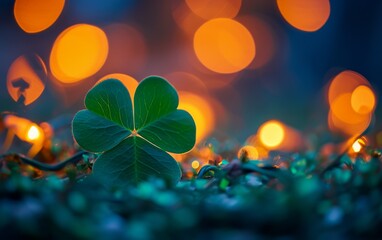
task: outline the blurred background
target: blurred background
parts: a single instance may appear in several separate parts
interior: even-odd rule
[[[39,124],[65,116],[70,120],[73,114],[84,107],[83,100],[87,91],[98,81],[111,77],[122,79],[132,94],[139,81],[150,75],[160,75],[169,80],[179,91],[180,107],[191,112],[198,126],[197,139],[200,143],[209,137],[234,139],[241,143],[257,135],[267,121],[271,120],[270,133],[272,138],[277,137],[277,127],[281,128],[294,145],[302,146],[319,145],[337,137],[347,138],[358,136],[368,128],[372,136],[370,142],[381,145],[381,107],[377,104],[382,84],[381,78],[382,74],[382,2],[375,0],[366,1],[346,0],[169,0],[156,1],[142,0],[15,0],[1,0],[0,6],[0,112],[6,115],[15,115]],[[261,138],[262,144],[272,149],[280,140]],[[4,118],[5,128],[15,128],[15,119]]]

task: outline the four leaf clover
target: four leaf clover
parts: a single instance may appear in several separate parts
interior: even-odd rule
[[[73,135],[78,144],[85,150],[101,154],[95,162],[93,168],[93,174],[106,185],[117,186],[140,182],[152,176],[158,176],[169,180],[174,183],[180,180],[181,172],[178,163],[166,152],[183,153],[192,149],[195,143],[196,127],[193,119],[187,111],[177,109],[179,101],[176,90],[165,79],[155,76],[150,76],[141,81],[136,90],[134,97],[134,106],[133,106],[129,92],[119,80],[111,79],[104,81],[94,86],[87,94],[85,100],[85,105],[87,109],[79,111],[75,116],[72,123]]]

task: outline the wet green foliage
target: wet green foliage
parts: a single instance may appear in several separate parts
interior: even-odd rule
[[[335,239],[369,238],[378,236],[382,222],[382,164],[379,152],[372,152],[353,157],[343,156],[338,167],[325,171],[319,159],[312,154],[294,155],[284,161],[286,167],[268,166],[255,161],[246,161],[234,160],[223,165],[205,165],[194,178],[180,181],[175,187],[160,178],[151,178],[136,185],[107,188],[91,175],[84,174],[84,168],[91,167],[93,160],[86,159],[76,164],[77,168],[69,168],[72,178],[59,178],[55,174],[41,178],[34,179],[17,161],[3,161],[2,176],[0,183],[0,228],[3,239],[17,238],[100,239],[162,239],[166,238],[191,239],[248,239],[269,237],[278,238]],[[311,161],[315,164],[305,164]]]

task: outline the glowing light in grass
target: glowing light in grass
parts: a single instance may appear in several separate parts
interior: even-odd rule
[[[214,128],[215,123],[215,119],[214,112],[208,101],[201,97],[195,94],[187,92],[179,91],[179,103],[178,108],[188,111],[194,119],[196,126],[196,143],[198,143],[211,133]]]
[[[40,32],[48,28],[57,20],[61,13],[64,7],[65,1],[66,0],[16,0],[14,7],[14,15],[17,23],[25,32],[30,33],[35,33]]]
[[[53,46],[50,56],[50,65],[52,73],[57,79],[63,83],[74,83],[95,74],[104,64],[108,53],[108,41],[104,31],[95,26],[86,24],[78,24],[68,28],[58,36]]]
[[[249,160],[257,160],[259,157],[259,153],[256,147],[248,145],[247,145],[243,147],[238,151],[238,158],[240,159],[244,157]]]
[[[135,91],[138,86],[138,81],[132,77],[128,75],[119,73],[114,73],[105,76],[99,80],[96,84],[97,84],[104,81],[108,79],[115,79],[120,80],[123,84],[128,90],[131,97],[133,99],[135,92]]]
[[[32,144],[32,146],[28,152],[27,156],[31,157],[35,156],[39,152],[43,146],[43,143],[45,139],[44,133],[41,127],[29,120],[24,118],[19,117],[12,115],[6,115],[4,118],[4,124],[8,131],[5,142],[2,147],[3,150],[6,151],[8,150],[12,143],[15,135],[21,140]]]
[[[206,67],[214,72],[223,73],[232,73],[240,71],[247,67],[251,63],[255,56],[256,50],[255,43],[251,34],[242,24],[234,20],[226,18],[216,18],[205,23],[197,30],[194,36],[194,50],[200,62]]]
[[[373,92],[370,88],[370,87],[364,85],[360,85],[362,86],[359,86],[352,92],[351,97],[351,103],[352,109],[356,112],[360,114],[367,114],[373,111],[374,110],[376,101],[375,96]]]
[[[361,151],[362,147],[361,143],[360,142],[358,138],[353,144],[352,147],[353,151],[357,153]]]
[[[283,17],[289,24],[298,29],[304,31],[311,32],[319,30],[327,21],[330,15],[330,4],[329,0],[277,0],[277,5],[280,12]]]
[[[198,169],[200,165],[199,161],[195,160],[193,161],[192,161],[191,165],[193,169]]]
[[[240,9],[242,1],[240,0],[216,0],[212,1],[200,0],[185,0],[187,5],[192,11],[194,13],[200,17],[208,20],[214,18],[222,17],[227,18],[234,18],[238,13]]]
[[[7,74],[7,89],[10,95],[14,101],[19,101],[22,97],[23,104],[28,105],[32,103],[40,97],[45,88],[45,84],[47,73],[47,71],[44,63],[40,57],[36,55],[28,56],[23,55],[17,58],[11,65]]]
[[[279,122],[275,120],[271,120],[261,125],[258,132],[260,140],[264,146],[270,149],[276,149],[283,141],[285,137],[285,131],[283,125]]]
[[[29,129],[27,133],[27,135],[26,139],[30,141],[33,141],[39,138],[40,137],[40,133],[38,128],[36,127],[38,126],[32,125]]]

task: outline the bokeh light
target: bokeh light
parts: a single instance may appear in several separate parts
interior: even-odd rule
[[[192,161],[191,165],[193,169],[198,169],[200,165],[199,161],[195,160],[193,161]]]
[[[304,31],[311,32],[316,31],[323,27],[327,21],[330,15],[330,4],[329,0],[277,0],[277,5],[280,12],[283,17],[289,24],[298,29]]]
[[[238,153],[237,157],[240,159],[244,157],[247,159],[252,160],[257,160],[259,157],[259,153],[256,147],[248,145],[241,147]]]
[[[35,123],[27,119],[13,115],[6,115],[4,119],[4,125],[10,130],[14,132],[17,136],[19,138],[24,141],[32,143],[34,142],[43,136],[43,132],[41,128]]]
[[[344,122],[346,122],[350,124],[353,124],[358,123],[362,121],[363,117],[362,115],[357,113],[352,107],[351,102],[351,98],[352,94],[351,93],[348,93],[338,96],[330,105],[332,113],[339,119]]]
[[[278,147],[283,141],[285,137],[285,131],[283,125],[279,122],[275,120],[270,120],[261,125],[258,131],[259,136],[260,140],[264,146],[270,149],[274,149]]]
[[[351,103],[352,109],[356,112],[360,114],[367,114],[373,111],[375,107],[376,99],[375,101],[375,96],[372,90],[367,86],[361,85],[354,90],[351,95]]]
[[[360,74],[356,72],[348,70],[345,70],[335,76],[330,83],[328,90],[328,100],[330,108],[328,116],[328,124],[330,129],[334,132],[336,132],[350,136],[356,136],[364,132],[368,127],[370,123],[375,109],[376,101],[374,93],[367,79]]]
[[[344,70],[335,76],[330,83],[328,91],[328,100],[329,104],[333,102],[335,98],[336,98],[342,94],[348,93],[352,93],[357,87],[361,85],[370,86],[370,85],[366,78],[360,74],[354,71],[350,70]]]
[[[194,49],[197,56],[201,63],[210,70],[220,73],[232,73],[240,71],[247,67],[255,57],[256,49],[254,40],[247,28],[240,23],[234,20],[226,18],[218,18],[209,21],[202,25],[196,32],[194,36]]]
[[[357,115],[358,122],[348,123],[350,122],[343,121],[340,119],[330,110],[328,116],[328,123],[329,129],[333,132],[347,135],[348,136],[355,136],[359,135],[365,131],[368,127],[370,123],[372,118],[371,114],[367,114]]]
[[[21,140],[29,143],[33,146],[29,150],[27,154],[30,157],[34,157],[42,148],[45,140],[45,136],[42,128],[35,123],[25,118],[20,117],[13,115],[6,115],[4,118],[4,124],[8,131],[8,136],[4,143],[3,148],[8,149],[12,143],[13,139],[15,135]]]
[[[207,99],[201,97],[195,94],[183,91],[179,91],[179,102],[178,109],[186,110],[190,113],[194,120],[196,125],[196,143],[198,143],[211,133],[214,128],[215,124],[215,117],[214,112]]]
[[[217,0],[213,1],[203,0],[185,0],[187,5],[192,11],[194,13],[200,17],[207,20],[215,18],[234,18],[238,13],[241,7],[242,1],[240,0]]]
[[[175,22],[181,30],[189,36],[192,36],[200,25],[202,25],[205,21],[204,19],[198,16],[192,12],[185,2],[181,1],[174,1],[175,5],[174,3],[173,9],[172,16]]]
[[[361,144],[357,141],[353,143],[352,148],[354,152],[360,152],[360,151],[362,148]]]
[[[52,73],[57,79],[63,83],[73,83],[84,79],[96,73],[104,64],[108,54],[108,41],[104,31],[95,26],[86,24],[78,24],[68,28],[58,36],[53,46],[50,56],[50,66]]]
[[[127,88],[132,99],[133,99],[136,89],[138,86],[138,81],[132,77],[128,75],[120,73],[112,73],[114,74],[109,74],[101,78],[96,84],[97,84],[106,80],[111,79],[116,79],[122,82],[125,87]]]
[[[39,130],[36,125],[32,125],[29,129],[27,133],[27,135],[26,139],[30,140],[28,141],[33,141],[39,138],[40,137],[40,133]]]
[[[57,20],[61,13],[63,9],[65,4],[65,0],[53,0],[55,1],[47,0],[16,0],[14,7],[14,15],[17,22],[21,29],[28,33],[35,33],[40,32],[50,27]]]
[[[32,103],[40,97],[45,88],[45,85],[47,74],[46,66],[40,57],[35,55],[28,56],[24,55],[19,57],[13,62],[8,71],[7,78],[7,88],[8,92],[12,98],[15,102],[21,101],[24,105],[28,105]]]

